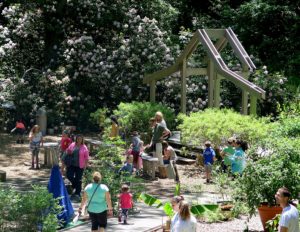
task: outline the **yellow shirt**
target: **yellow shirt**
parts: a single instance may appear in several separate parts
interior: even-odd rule
[[[117,124],[116,123],[112,123],[112,126],[110,136],[111,138],[116,137],[119,135],[119,128]]]

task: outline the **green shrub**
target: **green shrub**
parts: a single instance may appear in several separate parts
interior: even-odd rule
[[[167,107],[163,105],[155,103],[145,102],[133,102],[129,103],[120,103],[114,113],[118,118],[119,122],[127,134],[133,131],[145,132],[149,132],[149,119],[155,116],[156,111],[161,111],[163,114],[168,127],[171,130],[175,128],[175,115],[173,111]]]
[[[57,218],[57,214],[62,210],[58,203],[58,200],[54,199],[52,195],[45,187],[33,186],[33,192],[20,193],[10,189],[4,190],[5,189],[0,190],[0,231],[19,231],[34,232],[38,230],[38,227],[42,227],[45,232],[55,232],[60,225],[60,223]]]
[[[182,136],[182,141],[185,143],[195,145],[203,144],[205,140],[211,140],[216,146],[227,143],[227,138],[234,136],[245,140],[251,143],[264,137],[267,135],[270,129],[270,125],[266,118],[262,118],[258,119],[254,117],[250,116],[242,115],[231,110],[227,109],[220,110],[216,109],[206,109],[205,111],[194,113],[192,113],[188,116],[181,114],[177,117],[182,123],[177,127],[181,130]]]
[[[254,214],[256,209],[262,202],[266,202],[270,205],[275,205],[275,194],[279,188],[285,186],[291,191],[293,197],[297,197],[300,190],[300,139],[293,139],[280,137],[282,138],[269,138],[264,144],[258,143],[249,150],[249,156],[251,157],[256,156],[250,153],[257,153],[258,148],[265,150],[256,160],[249,160],[242,176],[236,185],[237,196],[240,200],[245,201],[249,209],[250,215]]]

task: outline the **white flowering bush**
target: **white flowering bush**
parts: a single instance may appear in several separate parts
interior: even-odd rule
[[[49,126],[54,126],[61,122],[78,124],[79,128],[88,127],[89,114],[99,108],[107,107],[113,110],[120,102],[143,101],[149,99],[149,87],[142,82],[143,76],[173,64],[178,56],[193,34],[192,31],[182,29],[178,35],[173,35],[180,12],[164,0],[144,1],[132,0],[80,0],[57,1],[47,0],[19,3],[10,3],[2,8],[1,16],[4,20],[0,28],[0,101],[13,101],[17,108],[17,112],[27,119],[34,119],[36,111],[40,106],[47,106],[49,119]],[[187,112],[195,112],[207,108],[207,76],[187,78]],[[157,82],[157,101],[168,106],[178,112],[180,105],[180,77],[178,73]],[[188,61],[190,67],[202,67],[204,51],[199,47]],[[231,95],[223,94],[221,98],[221,104],[225,106],[236,106]]]

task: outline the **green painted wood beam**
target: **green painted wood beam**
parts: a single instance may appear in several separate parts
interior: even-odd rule
[[[219,75],[215,74],[214,87],[214,102],[213,100],[214,106],[215,108],[219,108],[220,106],[220,84],[221,78],[219,78]]]
[[[187,68],[187,77],[192,76],[198,76],[198,75],[200,76],[207,75],[207,68]]]
[[[187,70],[186,66],[187,64],[186,59],[183,59],[183,61],[181,71],[181,112],[185,114],[186,114],[186,84]]]
[[[150,102],[154,103],[155,102],[156,88],[156,83],[153,79],[150,83]]]
[[[223,37],[224,37],[225,33],[225,29],[204,29],[208,35],[211,39],[219,39]]]
[[[208,54],[213,63],[214,63],[217,70],[221,75],[227,79],[232,82],[243,90],[245,90],[259,98],[265,98],[265,91],[259,87],[252,83],[235,73],[230,70],[229,69],[225,63],[217,50],[214,46],[208,35],[206,34],[205,30],[197,30],[196,34],[197,33],[201,42]]]
[[[252,115],[256,115],[257,113],[257,97],[252,95],[250,95],[250,114]]]
[[[215,70],[214,63],[210,60],[208,68],[208,105],[209,107],[213,107],[214,97],[214,84]]]
[[[145,75],[143,79],[143,83],[146,84],[148,84],[153,80],[157,81],[171,75],[176,72],[179,71],[180,66],[176,64],[169,67],[158,71],[151,74]]]

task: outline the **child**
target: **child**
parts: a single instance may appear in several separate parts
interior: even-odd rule
[[[215,159],[215,152],[211,147],[211,143],[210,141],[206,141],[205,143],[205,147],[206,147],[203,153],[204,164],[205,168],[206,176],[206,183],[210,183],[211,179],[212,166]]]
[[[120,173],[125,172],[128,176],[128,174],[131,175],[132,175],[133,169],[133,164],[132,166],[133,160],[133,155],[128,155],[125,163],[122,168],[119,168],[121,169],[117,172]]]
[[[38,154],[39,156],[40,145],[43,146],[43,136],[38,125],[34,125],[29,134],[30,147],[32,154],[32,165],[30,169],[34,169],[34,157],[36,160],[36,169],[39,169],[39,161]]]
[[[18,143],[22,143],[23,145],[24,141],[24,138],[23,138],[26,128],[25,130],[25,126],[22,120],[21,119],[17,120],[15,128],[10,132],[14,132],[15,131],[18,137],[16,142]]]
[[[144,143],[141,139],[140,141],[140,145],[139,143],[140,149],[140,151],[138,159],[138,168],[139,170],[143,168],[143,161],[141,156],[144,151],[145,147],[144,149]]]
[[[64,130],[62,134],[62,137],[60,143],[60,149],[61,153],[60,157],[62,165],[61,166],[61,173],[64,174],[65,165],[63,161],[63,157],[65,154],[65,152],[69,146],[72,142],[72,140],[69,136],[69,134],[67,130]]]
[[[235,148],[235,152],[233,156],[231,158],[231,171],[234,176],[238,175],[241,176],[243,172],[246,165],[246,161],[245,152],[248,148],[248,146],[247,142],[237,139],[235,143],[234,144]]]
[[[122,221],[122,217],[123,215],[123,223],[126,224],[127,224],[128,210],[133,207],[133,202],[132,195],[133,194],[129,193],[129,186],[125,184],[121,187],[122,192],[119,196],[119,205],[121,209],[121,214],[119,217],[119,222],[121,222]]]
[[[138,169],[138,160],[140,152],[140,141],[141,141],[139,137],[139,135],[137,131],[133,131],[132,133],[132,137],[131,142],[132,142],[130,146],[132,150],[131,153],[133,156],[133,167],[137,169]]]
[[[232,138],[228,138],[228,146],[222,150],[221,155],[223,159],[222,164],[222,168],[223,172],[226,172],[229,166],[230,167],[231,165],[231,161],[233,154],[234,156],[235,150],[235,149],[233,145],[235,144],[235,138],[231,137]]]

